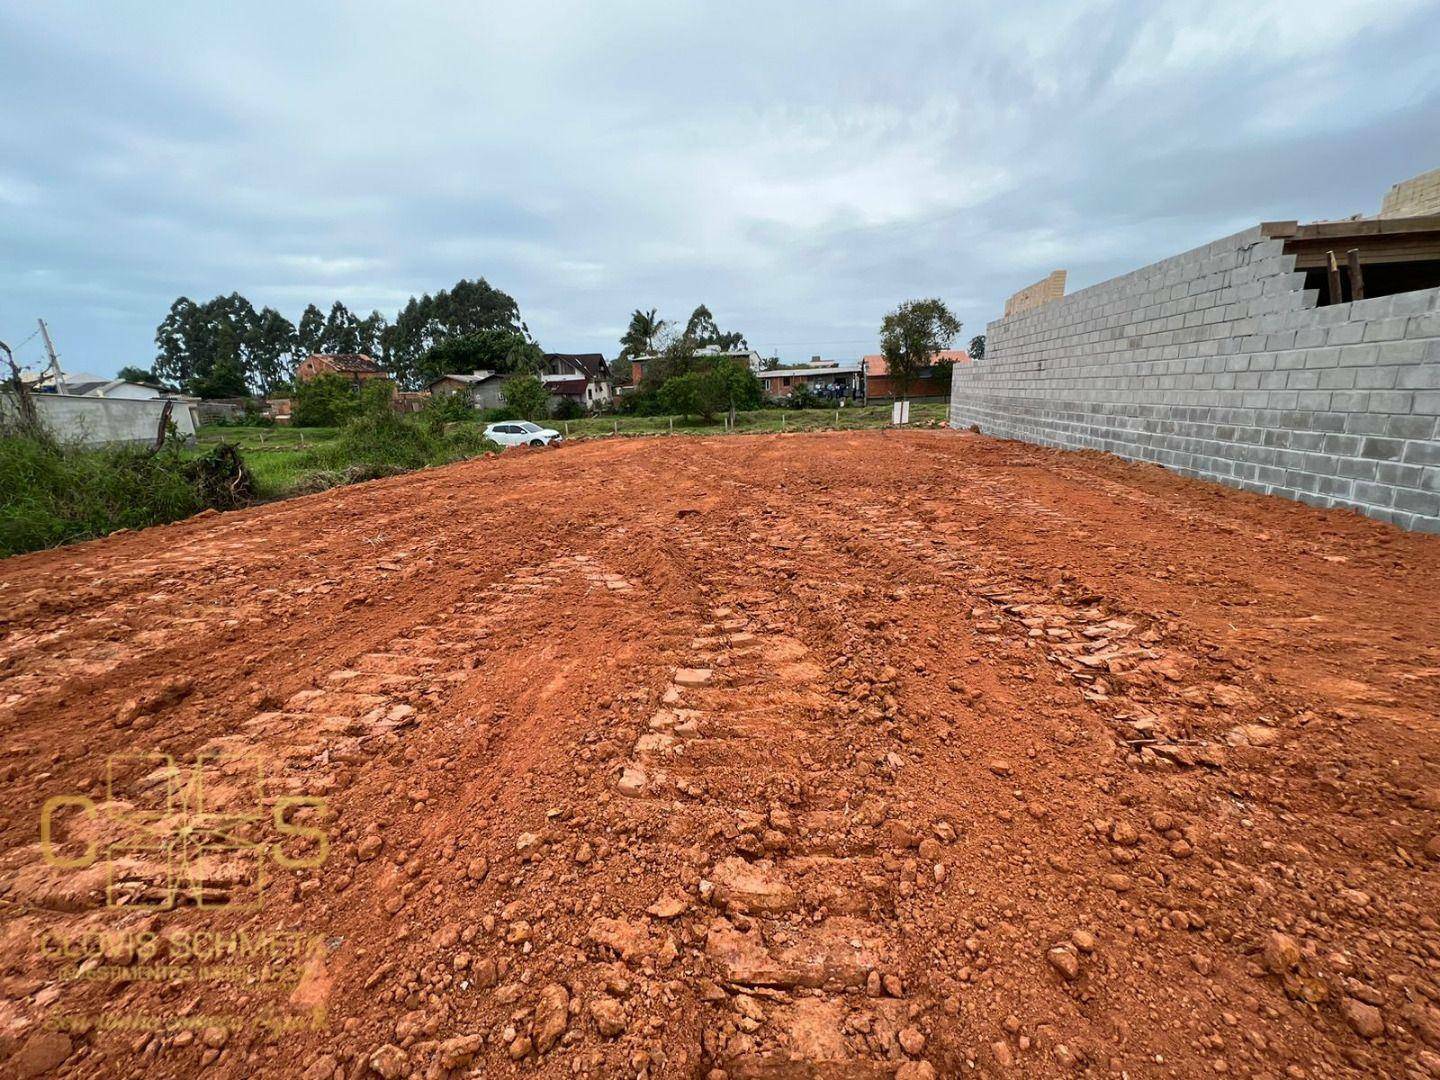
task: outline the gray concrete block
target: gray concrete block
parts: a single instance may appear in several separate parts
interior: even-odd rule
[[[1394,438],[1424,440],[1436,439],[1437,423],[1436,418],[1417,415],[1388,417],[1385,434]]]
[[[1405,338],[1407,319],[1402,317],[1375,320],[1366,324],[1365,332],[1362,340],[1366,342],[1380,342]]]
[[[1439,495],[1440,333],[1429,316],[1440,312],[1440,290],[1320,308],[1277,244],[1268,257],[1253,257],[1258,236],[1242,245],[1233,238],[1125,275],[1020,316],[991,324],[990,359],[957,376],[949,415],[958,426],[976,423],[998,435],[1069,448],[1094,448],[1164,465],[1180,473],[1327,504],[1342,505],[1417,528],[1437,519],[1428,496]],[[1395,501],[1401,491],[1416,493],[1405,507]]]
[[[1440,516],[1440,494],[1405,488],[1390,487],[1387,489],[1393,492],[1393,504],[1396,508],[1427,517]]]
[[[1361,457],[1379,460],[1397,460],[1401,458],[1404,448],[1404,443],[1400,440],[1375,437],[1367,437],[1363,440],[1359,453]]]
[[[1397,369],[1396,387],[1404,389],[1440,389],[1440,363],[1427,363]]]

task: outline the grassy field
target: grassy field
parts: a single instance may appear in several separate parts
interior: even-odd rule
[[[781,409],[765,409],[738,413],[734,433],[756,433],[790,431],[853,430],[890,426],[891,410],[889,404],[864,407],[854,406],[838,409],[789,410]],[[723,416],[708,423],[693,417],[673,417],[607,416],[567,421],[551,421],[548,425],[564,432],[571,438],[667,434],[671,432],[695,434],[728,434]],[[947,407],[944,402],[913,403],[911,407],[911,424],[921,424],[945,420]]]
[[[331,428],[304,428],[228,426],[201,426],[196,436],[201,450],[225,441],[237,445],[254,478],[257,495],[267,500],[291,494],[313,467],[307,464],[307,455],[334,442],[338,432]],[[889,426],[891,414],[889,405],[835,409],[795,410],[772,409],[738,413],[734,433],[755,433],[788,431],[851,430]],[[698,418],[617,416],[548,422],[572,439],[677,434],[728,434],[723,416],[707,424]],[[945,419],[946,407],[944,403],[914,403],[911,408],[911,424],[933,423]]]
[[[338,430],[331,428],[308,428],[262,427],[205,425],[197,430],[197,443],[201,450],[226,441],[238,446],[255,482],[256,494],[263,499],[281,498],[290,494],[311,469],[303,461],[307,452],[334,440]]]
[[[244,450],[283,450],[309,447],[333,439],[338,431],[333,428],[299,428],[255,426],[203,425],[197,432],[197,441],[202,448],[224,442],[235,444]]]

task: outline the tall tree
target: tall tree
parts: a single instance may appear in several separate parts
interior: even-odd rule
[[[921,370],[931,364],[936,353],[948,348],[960,331],[961,324],[941,300],[933,298],[903,302],[883,318],[881,329],[881,348],[898,398],[907,397],[910,386]]]
[[[293,378],[293,359],[296,348],[296,329],[290,321],[273,308],[265,307],[258,314],[250,350],[251,377],[261,394],[266,395]]]
[[[708,307],[702,303],[692,313],[686,325],[683,336],[695,346],[703,346],[713,343],[719,336],[720,332]]]
[[[329,354],[354,354],[360,352],[360,321],[346,306],[343,302],[337,300],[333,303],[321,333],[321,352]]]
[[[322,343],[325,326],[325,315],[313,302],[305,308],[297,327],[295,350],[295,355],[297,363],[309,356],[323,351]]]
[[[510,330],[531,341],[528,329],[520,318],[518,306],[511,296],[489,285],[483,278],[477,281],[461,280],[451,289],[417,299],[412,297],[398,315],[389,338],[389,369],[403,385],[415,387],[422,383],[419,360],[427,351],[446,338],[489,330]]]
[[[717,346],[723,351],[748,347],[744,335],[737,332],[721,332],[716,324],[712,314],[706,305],[702,303],[692,313],[687,323],[683,336],[695,347]]]
[[[197,355],[202,349],[199,305],[183,295],[173,302],[165,318],[157,328],[155,337],[156,356],[152,369],[156,375],[169,384],[185,387],[191,380]]]
[[[465,374],[482,370],[500,372],[537,371],[544,358],[537,347],[518,332],[498,329],[457,335],[445,338],[429,349],[416,361],[415,368],[419,380],[423,386],[446,374]]]
[[[377,310],[372,310],[369,316],[359,321],[357,329],[357,352],[367,355],[378,361],[383,361],[386,355],[389,326],[385,316]]]
[[[156,332],[157,357],[153,368],[156,375],[188,392],[204,397],[242,396],[260,385],[254,355],[260,332],[260,320],[249,301],[235,293],[198,304],[184,297],[177,299]]]
[[[154,384],[157,378],[152,370],[145,369],[130,365],[126,365],[120,368],[116,375],[116,379],[143,384]]]
[[[626,332],[620,341],[622,358],[631,359],[637,356],[652,355],[655,351],[661,334],[669,323],[658,317],[656,308],[652,308],[647,312],[637,309],[633,312]]]
[[[376,359],[407,386],[421,385],[418,361],[436,343],[456,336],[494,331],[504,340],[500,350],[508,360],[508,370],[539,370],[542,355],[519,315],[515,300],[482,280],[461,280],[452,289],[410,300],[393,326],[379,310],[361,318],[336,300],[326,314],[314,304],[307,305],[297,326],[271,307],[257,313],[248,300],[235,292],[200,304],[184,296],[177,298],[156,331],[153,375],[166,383],[209,396],[238,396],[248,391],[267,394],[291,380],[296,363],[314,353],[362,353]]]

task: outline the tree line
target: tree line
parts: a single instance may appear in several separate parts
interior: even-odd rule
[[[692,353],[708,346],[716,346],[722,351],[749,348],[745,336],[739,332],[722,332],[709,309],[703,302],[694,309],[682,330],[677,330],[676,324],[659,317],[655,307],[646,311],[637,309],[632,313],[627,330],[620,340],[620,352],[612,369],[617,381],[628,381],[631,361],[641,356],[661,356],[666,353]]]
[[[156,355],[152,371],[125,368],[126,377],[146,377],[204,398],[276,394],[290,389],[298,363],[313,353],[358,353],[370,356],[403,387],[416,390],[443,373],[481,368],[512,371],[537,368],[543,355],[520,316],[516,300],[483,280],[460,280],[454,287],[409,300],[391,323],[379,310],[362,317],[336,300],[327,313],[310,303],[295,323],[272,307],[257,308],[237,292],[200,303],[183,296],[176,299],[155,332]]]
[[[703,303],[696,307],[683,327],[659,317],[657,309],[635,310],[620,344],[621,349],[612,371],[617,384],[629,382],[632,360],[647,357],[643,378],[635,391],[618,400],[621,411],[644,415],[663,414],[697,415],[709,419],[722,410],[730,412],[759,407],[763,396],[762,384],[746,363],[703,350],[713,346],[723,353],[749,347],[745,337],[740,331],[721,331],[708,307]]]

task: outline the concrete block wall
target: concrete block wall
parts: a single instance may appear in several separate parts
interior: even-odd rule
[[[40,421],[60,440],[91,445],[119,443],[150,443],[155,439],[164,404],[162,399],[141,400],[48,394],[34,394],[33,398]],[[170,417],[180,436],[188,441],[195,436],[194,418],[188,405],[177,401]],[[16,405],[10,395],[0,393],[0,413],[13,414]]]
[[[1318,308],[1280,240],[1267,239],[1257,227],[988,325],[986,358],[953,372],[950,423],[1045,445],[1098,449],[1261,493],[1282,495],[1315,505],[1348,507],[1406,528],[1440,531],[1440,288]]]

